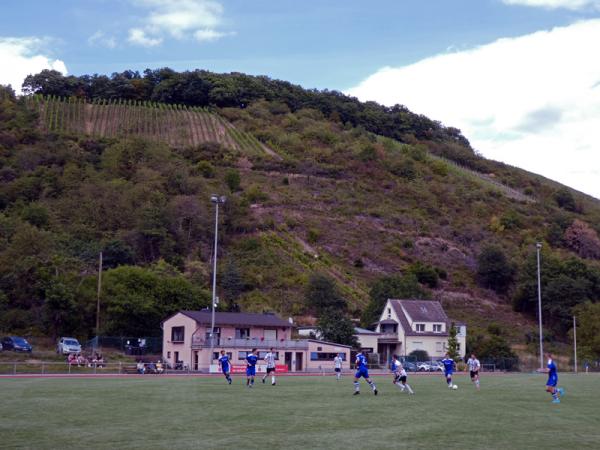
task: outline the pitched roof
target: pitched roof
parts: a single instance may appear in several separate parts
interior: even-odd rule
[[[358,327],[355,327],[355,334],[366,334],[379,335],[382,334],[371,330],[370,330]]]
[[[215,326],[232,325],[260,326],[277,327],[292,327],[292,324],[273,314],[242,313],[232,312],[215,312]],[[181,313],[191,318],[201,324],[211,324],[211,311],[188,311],[182,310]]]
[[[441,322],[446,323],[449,327],[449,321],[441,305],[438,301],[420,300],[407,300],[389,299],[391,304],[394,309],[406,336],[448,336],[447,332],[438,333],[428,332],[419,332],[413,331],[405,312],[409,315],[413,322]]]
[[[447,322],[448,318],[439,302],[437,301],[407,300],[399,300],[401,306],[406,312],[413,322]]]

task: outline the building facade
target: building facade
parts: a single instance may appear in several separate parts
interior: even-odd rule
[[[218,371],[217,361],[220,351],[224,350],[230,357],[234,372],[243,372],[245,368],[245,360],[248,353],[255,347],[259,353],[259,372],[264,370],[263,357],[272,347],[276,354],[277,370],[290,372],[332,370],[334,355],[339,354],[348,362],[350,357],[350,347],[314,339],[292,339],[293,325],[273,314],[262,314],[215,312],[215,330],[213,340],[213,352],[211,356],[211,311],[180,311],[162,322],[163,334],[163,358],[171,366],[182,365],[192,370],[210,371],[214,372]]]
[[[450,327],[453,322],[447,316],[441,305],[438,301],[388,299],[377,324],[376,329],[377,347],[375,351],[379,354],[382,361],[388,361],[393,354],[405,356],[416,350],[426,351],[430,358],[437,359],[443,357],[447,351],[447,347]],[[457,331],[458,353],[461,358],[465,356],[466,338],[466,324],[454,322]],[[369,342],[368,348],[373,346],[373,335],[365,335]],[[362,347],[364,342],[361,334],[357,334]]]

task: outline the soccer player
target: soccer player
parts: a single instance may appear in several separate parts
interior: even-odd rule
[[[271,374],[271,382],[272,386],[276,386],[275,373],[276,369],[275,362],[275,356],[274,349],[270,347],[270,351],[265,355],[264,360],[267,362],[266,373],[262,378],[262,383],[264,384],[267,377]]]
[[[551,393],[553,399],[551,403],[560,403],[560,397],[564,395],[564,389],[557,387],[558,381],[557,367],[552,357],[552,353],[547,353],[548,360],[547,367],[544,371],[548,374],[548,379],[546,385],[546,391]]]
[[[444,376],[445,376],[448,387],[448,388],[452,388],[453,387],[452,382],[452,378],[454,367],[454,360],[450,358],[448,353],[446,353],[445,358],[441,361],[444,367]]]
[[[357,395],[360,394],[360,385],[359,381],[362,376],[365,379],[373,391],[374,395],[377,395],[378,393],[376,386],[370,379],[369,376],[367,364],[367,357],[362,351],[357,354],[355,363],[357,370],[355,374],[355,378],[354,383],[355,391],[353,395]]]
[[[232,384],[232,380],[230,376],[230,369],[231,367],[229,357],[225,352],[225,350],[221,350],[220,353],[221,356],[218,360],[221,370],[225,377],[227,381],[230,386]]]
[[[392,364],[392,369],[394,373],[394,378],[393,383],[400,388],[403,393],[406,389],[410,395],[415,394],[411,387],[407,383],[407,374],[396,354],[395,356],[394,354]]]
[[[340,354],[337,354],[334,359],[334,368],[336,375],[336,379],[339,381],[341,379],[342,371],[342,364],[343,360]]]
[[[247,381],[247,385],[250,389],[254,384],[254,380],[256,372],[256,364],[258,360],[257,351],[255,347],[251,352],[251,353],[247,355],[246,359],[247,365],[246,371]]]
[[[473,382],[478,390],[480,389],[480,378],[479,373],[481,366],[479,361],[473,353],[472,353],[470,358],[468,359],[467,364],[469,368],[471,381]]]

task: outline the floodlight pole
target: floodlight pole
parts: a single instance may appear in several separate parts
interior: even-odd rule
[[[96,323],[96,341],[100,340],[99,339],[100,327],[100,308],[101,286],[101,279],[103,264],[103,254],[104,253],[100,252],[99,257],[98,279],[97,288],[97,300]]]
[[[539,337],[540,359],[540,369],[544,369],[543,344],[543,338],[542,317],[541,294],[541,285],[540,262],[540,253],[542,246],[541,242],[536,242],[537,258],[537,268],[538,290],[538,307],[539,329]]]
[[[214,348],[215,313],[215,309],[217,300],[216,293],[217,256],[218,244],[218,226],[219,208],[219,204],[224,204],[227,199],[223,196],[220,197],[213,194],[211,197],[211,202],[215,204],[215,230],[214,245],[213,268],[212,291],[211,323],[210,340],[209,369],[210,372],[210,365],[212,365]]]

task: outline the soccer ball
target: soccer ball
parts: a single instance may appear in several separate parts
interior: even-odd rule
[[[452,389],[455,390],[459,389],[458,388],[458,386],[457,385],[453,385]]]

